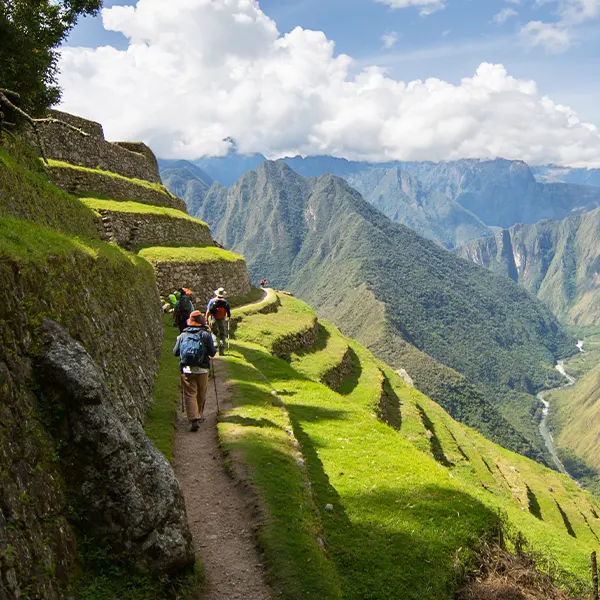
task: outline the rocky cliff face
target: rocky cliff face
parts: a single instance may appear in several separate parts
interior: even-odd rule
[[[509,277],[545,302],[558,316],[574,325],[596,325],[600,323],[600,244],[600,208],[588,213],[568,218],[562,221],[542,221],[533,225],[518,225],[502,231],[492,237],[471,242],[457,251],[465,258]]]
[[[455,201],[438,190],[428,188],[417,178],[404,172],[398,166],[388,169],[369,169],[346,177],[347,182],[362,194],[366,200],[394,221],[404,224],[423,236],[433,240],[448,248],[459,246],[473,239],[491,235],[491,230],[478,218]]]

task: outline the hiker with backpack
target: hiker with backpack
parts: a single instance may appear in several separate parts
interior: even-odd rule
[[[197,431],[200,423],[204,420],[203,414],[205,405],[210,367],[210,360],[216,353],[214,342],[203,314],[199,311],[193,311],[187,322],[187,326],[178,337],[173,351],[174,355],[180,357],[180,362],[182,393],[185,404],[187,418],[190,423],[190,431]]]
[[[181,334],[187,326],[187,322],[192,312],[195,310],[191,300],[191,293],[188,295],[189,290],[185,290],[183,287],[178,290],[180,296],[174,308],[173,317],[174,324],[179,328]]]
[[[224,355],[225,344],[228,336],[228,321],[231,317],[231,311],[230,306],[225,297],[226,291],[221,287],[214,292],[215,297],[210,300],[207,306],[207,318],[209,314],[212,319],[211,329],[217,340],[219,355]]]

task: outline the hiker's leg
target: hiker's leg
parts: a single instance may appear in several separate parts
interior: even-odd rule
[[[222,319],[217,321],[218,325],[218,345],[219,355],[224,355],[224,348],[226,336],[226,319]]]
[[[208,373],[197,375],[197,400],[200,417],[203,417],[204,409],[206,401],[206,396],[208,384],[208,380],[209,376]]]
[[[187,417],[189,421],[192,421],[199,418],[200,416],[198,409],[197,392],[197,380],[195,375],[188,375],[182,374],[181,378]]]

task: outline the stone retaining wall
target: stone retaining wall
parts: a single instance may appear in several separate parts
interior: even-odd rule
[[[139,151],[132,151],[124,146],[106,141],[96,133],[91,134],[85,131],[80,132],[57,122],[47,122],[39,125],[38,130],[44,146],[44,151],[47,158],[66,162],[76,165],[92,168],[98,168],[128,177],[141,179],[157,183],[161,181],[156,160],[150,148],[144,145],[136,145]],[[30,146],[41,156],[41,151],[36,137],[29,127],[22,129],[22,135]],[[68,120],[75,126],[80,120],[76,117],[70,116]],[[96,128],[88,122],[86,129],[93,132]]]
[[[58,110],[49,110],[49,116],[51,117],[65,122],[81,130],[90,135],[105,141],[103,129],[100,123],[93,121]]]
[[[172,195],[166,190],[152,189],[128,180],[111,176],[98,171],[91,171],[65,167],[48,167],[47,171],[49,179],[57,186],[74,195],[92,193],[115,200],[121,200],[134,201],[150,205],[168,207],[187,212],[187,208],[183,200]]]
[[[272,353],[276,356],[288,361],[292,353],[313,348],[316,343],[318,332],[318,319],[315,317],[311,325],[306,329],[283,336],[275,341],[272,347]]]
[[[342,386],[353,367],[352,357],[350,348],[348,347],[339,364],[328,370],[321,378],[320,382],[335,391],[338,391]]]
[[[200,222],[184,218],[178,218],[168,215],[114,211],[103,209],[94,209],[102,216],[98,218],[99,227],[107,240],[115,243],[129,250],[134,250],[137,246],[148,245],[158,246],[168,244],[179,244],[193,246],[213,246],[209,228]]]
[[[213,262],[203,263],[197,262],[151,261],[155,268],[157,281],[160,293],[165,296],[182,287],[190,288],[194,293],[194,301],[201,308],[206,305],[209,299],[213,297],[215,288],[224,287],[229,296],[242,296],[250,293],[251,285],[245,260],[233,262],[218,260]]]
[[[23,263],[6,256],[0,262],[0,394],[0,542],[0,597],[57,600],[71,598],[65,587],[72,577],[76,561],[75,536],[67,520],[69,508],[60,471],[59,448],[68,453],[68,445],[55,447],[52,432],[61,413],[39,397],[39,328],[43,317],[47,316],[64,325],[72,337],[82,343],[101,368],[117,401],[137,423],[141,423],[151,402],[163,331],[158,295],[151,267],[138,259],[136,268],[129,257],[111,258],[112,253],[95,257],[74,248],[68,255],[51,252],[45,261]],[[54,432],[59,440],[65,440],[65,433],[59,429]]]

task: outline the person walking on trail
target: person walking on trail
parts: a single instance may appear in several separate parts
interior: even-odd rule
[[[208,329],[204,315],[199,311],[193,311],[188,319],[186,328],[178,337],[173,351],[174,355],[180,357],[181,382],[183,398],[185,405],[187,418],[190,423],[190,431],[197,431],[200,423],[204,420],[203,414],[205,405],[210,367],[210,359],[215,356],[216,351],[212,335]]]
[[[174,324],[179,328],[181,334],[187,326],[187,322],[191,314],[194,310],[190,295],[188,295],[187,291],[182,288],[179,290],[180,296],[174,309],[173,316]]]
[[[210,300],[207,306],[207,316],[212,317],[211,329],[217,340],[219,355],[224,355],[225,344],[228,336],[228,321],[231,317],[231,311],[230,306],[225,297],[226,295],[225,289],[221,287],[214,292],[215,297]]]

